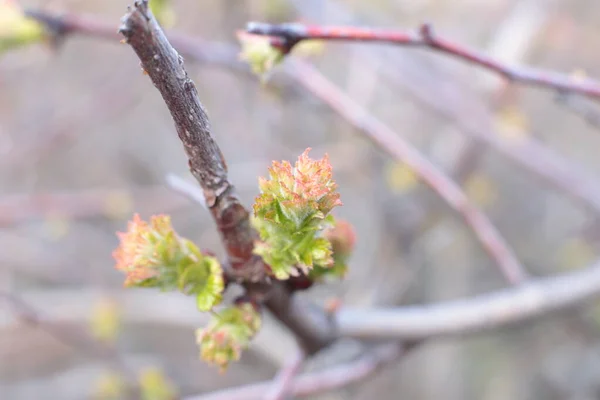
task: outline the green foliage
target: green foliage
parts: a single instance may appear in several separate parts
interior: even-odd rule
[[[334,226],[328,229],[324,232],[324,236],[331,244],[334,262],[332,266],[325,266],[317,265],[310,271],[309,276],[312,280],[317,281],[321,280],[327,277],[343,278],[346,274],[347,270],[347,263],[354,248],[356,237],[354,230],[351,224],[346,221],[340,220],[336,220]]]
[[[13,0],[0,0],[0,53],[7,50],[42,40],[45,35],[44,27],[36,21],[27,17],[19,6]]]
[[[163,27],[168,28],[172,27],[175,23],[176,17],[172,4],[172,0],[149,0],[149,5],[150,9],[156,18]]]
[[[118,234],[120,240],[120,244],[113,254],[116,261],[116,268],[126,273],[125,287],[147,287],[158,288],[164,291],[171,290],[178,290],[187,295],[192,295],[196,296],[198,308],[202,311],[208,311],[221,302],[224,286],[223,271],[217,259],[213,257],[203,255],[194,243],[178,236],[171,226],[170,217],[162,215],[152,217],[150,224],[143,222],[137,213],[129,223],[127,232]]]
[[[260,194],[255,201],[253,223],[261,236],[254,249],[270,267],[272,274],[279,279],[287,279],[302,272],[315,281],[330,276],[341,277],[345,274],[347,260],[354,245],[355,237],[351,226],[343,221],[336,221],[330,214],[335,207],[341,205],[327,155],[320,160],[309,159],[308,148],[298,159],[294,167],[288,162],[274,162],[269,171],[270,179],[259,179]],[[184,238],[179,237],[172,227],[170,217],[163,215],[153,216],[149,222],[142,221],[137,213],[129,223],[127,231],[119,234],[120,244],[114,252],[117,269],[125,273],[125,287],[157,288],[164,291],[175,290],[195,297],[198,309],[212,312],[213,318],[206,328],[197,330],[197,341],[202,359],[218,366],[223,372],[232,361],[237,361],[261,326],[261,317],[256,304],[240,303],[216,313],[213,308],[221,302],[224,289],[224,271],[216,258],[202,254],[196,245]],[[173,392],[161,375],[150,374],[140,381],[144,399],[171,399]],[[112,339],[115,333],[113,309],[105,305],[99,311],[95,322],[101,335]]]
[[[246,348],[251,340],[261,327],[261,319],[260,315],[253,305],[248,303],[243,303],[222,310],[219,314],[215,314],[213,318],[207,327],[197,331],[197,342],[200,347],[200,355],[203,360],[215,364],[220,367],[221,371],[225,371],[231,361],[237,361],[241,356],[242,350]]]
[[[273,275],[278,279],[287,279],[291,276],[299,274],[299,269],[307,274],[316,264],[326,268],[333,266],[331,243],[325,238],[318,236],[322,230],[333,224],[333,217],[328,215],[335,206],[342,205],[336,190],[336,185],[332,178],[332,170],[327,156],[317,161],[308,158],[308,148],[299,158],[294,169],[288,161],[274,162],[269,171],[271,180],[261,178],[259,182],[261,193],[255,201],[253,223],[259,233],[261,241],[255,246],[255,253],[261,255],[266,263],[270,265]]]

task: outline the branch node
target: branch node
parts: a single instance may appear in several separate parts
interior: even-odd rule
[[[424,23],[420,26],[419,31],[424,42],[431,44],[435,43],[434,42],[434,34],[432,24],[427,22],[428,23]]]

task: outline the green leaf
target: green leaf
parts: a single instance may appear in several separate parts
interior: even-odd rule
[[[179,288],[184,294],[196,296],[196,301],[198,309],[202,311],[208,311],[221,302],[224,288],[224,283],[221,266],[215,258],[204,256],[202,260],[194,264],[189,265],[179,278]]]

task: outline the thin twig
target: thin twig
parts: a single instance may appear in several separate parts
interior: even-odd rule
[[[557,102],[575,114],[583,118],[591,127],[600,128],[600,111],[595,104],[589,104],[590,102],[580,98],[577,98],[567,94],[559,94],[557,97]]]
[[[71,13],[60,14],[38,9],[30,9],[26,11],[26,15],[42,23],[53,36],[59,41],[72,34],[106,39],[117,43],[123,38],[118,32],[118,24],[90,15]],[[185,35],[170,30],[167,37],[182,54],[192,57],[197,62],[203,62],[249,73],[249,69],[241,63],[235,53],[231,52],[228,45],[211,42],[205,42],[199,38],[191,39]]]
[[[347,96],[343,92],[311,66],[298,60],[294,60],[288,64],[293,70],[293,75],[306,88],[326,103],[390,155],[406,164],[410,168],[453,209],[462,217],[490,256],[500,268],[507,280],[512,283],[519,283],[527,279],[527,274],[516,258],[512,251],[487,217],[470,202],[460,187],[429,161],[415,148],[353,100]]]
[[[343,26],[324,26],[306,25],[294,23],[280,24],[273,24],[252,22],[247,25],[247,33],[277,37],[283,39],[284,50],[288,51],[296,44],[303,40],[319,39],[324,40],[354,41],[388,43],[396,45],[422,47],[448,54],[498,74],[511,81],[534,86],[546,87],[562,92],[579,93],[595,99],[600,99],[600,83],[591,79],[574,79],[569,76],[551,71],[541,70],[525,67],[510,66],[477,51],[434,34],[431,25],[425,23],[416,31],[391,30]]]
[[[265,396],[265,400],[285,400],[288,395],[291,391],[293,383],[293,380],[299,372],[305,357],[304,352],[299,348],[293,355],[289,361],[279,372],[275,378],[270,389]]]
[[[290,394],[296,397],[303,397],[332,390],[346,386],[352,383],[356,383],[367,378],[386,366],[398,360],[408,351],[414,347],[404,346],[397,344],[387,344],[376,347],[359,359],[322,371],[307,373],[299,376],[294,379]],[[265,395],[271,389],[271,382],[267,381],[212,393],[204,395],[186,397],[184,400],[253,400],[263,399]]]
[[[166,182],[169,187],[176,192],[181,194],[198,204],[199,204],[205,208],[207,208],[205,199],[202,190],[196,186],[192,184],[186,180],[174,174],[168,174],[166,177]]]
[[[588,302],[600,297],[600,261],[594,265],[583,270],[553,277],[533,280],[516,287],[474,297],[468,299],[445,302],[440,304],[384,309],[376,309],[362,310],[342,308],[334,315],[341,335],[345,337],[376,339],[422,340],[437,337],[445,337],[463,335],[488,331],[517,323],[583,306]]]

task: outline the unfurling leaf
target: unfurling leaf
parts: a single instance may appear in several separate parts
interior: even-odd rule
[[[334,261],[332,265],[326,266],[316,265],[310,272],[309,277],[313,280],[320,280],[328,276],[343,278],[347,271],[347,263],[354,248],[356,240],[356,235],[352,226],[349,222],[342,220],[336,220],[334,226],[327,229],[324,233],[324,237],[331,245]]]
[[[44,27],[38,22],[26,16],[23,10],[19,7],[15,1],[11,0],[0,0],[0,53],[12,48],[17,47],[42,40],[45,35]]]
[[[333,265],[331,246],[329,241],[319,236],[320,232],[333,223],[333,217],[328,215],[333,208],[342,204],[336,189],[336,185],[332,178],[332,167],[326,154],[321,160],[313,160],[308,157],[309,148],[299,158],[294,167],[287,161],[273,163],[269,170],[270,179],[259,178],[259,186],[261,193],[255,200],[253,223],[260,235],[260,240],[255,247],[255,253],[260,255],[271,268],[273,275],[278,279],[287,279],[291,276],[299,274],[300,270],[307,274],[316,265],[327,267]]]
[[[225,309],[219,313],[214,315],[212,320],[206,328],[197,330],[197,342],[200,347],[200,355],[202,359],[218,366],[221,371],[225,371],[231,361],[237,361],[241,356],[242,350],[246,348],[251,340],[259,330],[261,325],[261,319],[260,314],[252,304],[248,303],[242,303]]]
[[[126,275],[125,286],[132,287],[152,287],[164,290],[178,290],[187,295],[196,295],[198,308],[202,311],[207,311],[216,305],[220,303],[224,285],[223,272],[220,264],[216,258],[203,255],[195,244],[188,240],[178,236],[171,225],[170,217],[163,215],[153,216],[149,224],[145,222],[136,214],[128,225],[128,231],[124,233],[118,233],[120,244],[113,254],[116,261],[116,269],[123,271]]]

